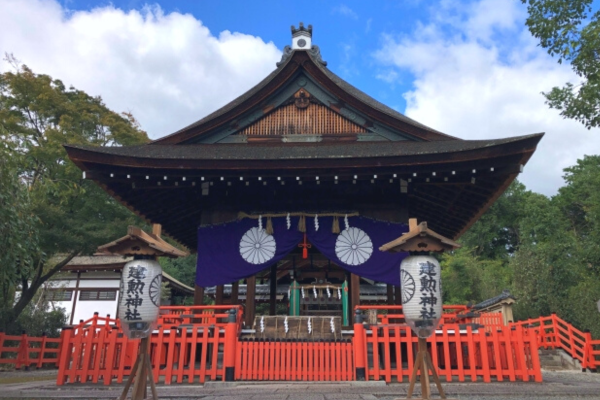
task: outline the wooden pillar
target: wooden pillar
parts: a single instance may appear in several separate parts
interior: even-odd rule
[[[216,287],[215,300],[215,304],[218,305],[223,305],[224,285],[219,285]]]
[[[236,305],[239,304],[239,299],[238,301],[239,293],[239,281],[236,281],[232,283],[231,298],[231,303],[232,305]]]
[[[251,328],[254,321],[255,309],[255,302],[256,280],[256,276],[253,276],[246,279],[247,285],[246,293],[245,322],[246,328],[249,329]]]
[[[195,284],[194,299],[194,305],[204,305],[204,288],[200,286],[196,285]]]
[[[389,284],[387,286],[387,305],[394,305],[394,286]]]
[[[353,314],[356,306],[360,305],[360,277],[357,275],[352,273],[351,276],[351,285],[350,289],[351,305],[351,313]]]
[[[277,289],[277,265],[275,264],[270,267],[270,308],[269,315],[276,315],[276,311]]]
[[[402,305],[402,300],[401,287],[399,286],[394,286],[395,296],[395,304],[398,305]]]

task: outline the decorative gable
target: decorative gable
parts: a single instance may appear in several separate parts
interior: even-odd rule
[[[329,108],[315,101],[308,92],[300,89],[289,102],[275,109],[254,123],[240,130],[237,134],[251,136],[309,135],[361,134],[368,133],[367,129],[355,123]]]

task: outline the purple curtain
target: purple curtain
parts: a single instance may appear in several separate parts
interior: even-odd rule
[[[289,230],[285,217],[272,218],[273,235],[267,235],[263,230],[258,230],[258,220],[248,219],[220,225],[203,227],[198,228],[198,257],[196,279],[197,285],[205,287],[229,283],[251,276],[279,261],[299,245],[303,238],[303,233],[297,230],[299,217],[292,217]],[[400,285],[399,276],[400,263],[407,253],[386,253],[378,250],[381,245],[397,238],[408,230],[407,225],[377,221],[362,217],[348,217],[349,229],[345,229],[344,218],[339,218],[340,234],[332,233],[333,217],[318,217],[319,230],[316,230],[314,218],[306,218],[306,230],[308,241],[330,260],[345,269],[362,277],[394,285]],[[266,224],[266,218],[262,218],[263,228]]]

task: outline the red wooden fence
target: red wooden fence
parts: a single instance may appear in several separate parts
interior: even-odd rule
[[[580,362],[582,369],[590,369],[595,370],[600,367],[600,340],[592,340],[590,332],[583,332],[575,328],[569,323],[563,320],[553,313],[549,316],[530,319],[509,324],[511,326],[520,326],[530,329],[534,331],[538,341],[538,347],[553,348],[558,348],[562,349],[572,357]]]
[[[19,336],[13,335],[6,335],[0,331],[0,364],[14,364],[17,369],[24,367],[34,366],[38,368],[47,365],[55,366],[57,363],[61,340],[60,338],[49,338],[44,335],[40,337],[33,337],[23,334]]]
[[[460,381],[481,379],[485,382],[490,382],[492,377],[500,381],[506,379],[511,381],[520,380],[527,381],[531,379],[539,382],[542,378],[540,369],[537,342],[537,338],[521,327],[512,330],[507,327],[488,332],[482,329],[474,331],[470,325],[463,329],[457,324],[445,324],[427,341],[434,365],[440,376],[445,376],[447,381],[451,381],[455,376]],[[366,330],[355,324],[355,352],[363,351],[360,359],[364,361],[366,380],[384,380],[389,383],[393,380],[401,382],[412,374],[418,339],[406,325],[375,325]],[[359,335],[363,335],[362,341]]]
[[[237,380],[300,381],[347,381],[354,380],[353,346],[351,340],[335,341],[315,341],[317,342],[276,340],[271,341],[250,339],[239,341],[235,366]]]
[[[194,306],[190,307],[165,307],[161,309],[160,324],[151,337],[151,356],[155,381],[191,383],[225,379],[228,367],[236,380],[267,380],[340,381],[357,379],[358,368],[363,364],[365,378],[370,380],[403,381],[412,372],[417,339],[405,324],[376,324],[365,330],[363,325],[356,324],[352,341],[322,342],[245,340],[239,338],[242,315],[239,305],[236,322],[226,323],[228,306]],[[600,366],[600,340],[593,340],[588,332],[581,332],[555,315],[514,323],[507,327],[498,326],[498,316],[484,314],[478,320],[468,316],[468,309],[459,307],[446,307],[445,322],[428,343],[434,364],[440,375],[449,380],[541,380],[537,351],[539,347],[561,348],[580,361],[583,368],[595,369]],[[78,382],[122,382],[131,372],[140,341],[124,337],[118,320],[96,316],[91,319],[64,331],[60,339],[0,334],[0,363],[15,364],[16,368],[47,365],[59,367],[58,384]],[[387,313],[381,312],[377,321],[394,321],[403,317],[398,309],[382,306],[378,310],[388,309]],[[467,325],[447,322],[488,322],[484,328],[477,329]]]
[[[151,359],[155,381],[162,380],[166,384],[187,382],[191,383],[195,382],[204,383],[207,379],[211,380],[224,379],[223,351],[225,347],[225,323],[220,322],[217,318],[226,317],[226,313],[210,315],[212,306],[196,306],[193,311],[200,311],[201,319],[209,323],[194,323],[195,315],[179,313],[161,315],[161,323],[150,337],[151,351]],[[96,383],[100,381],[107,385],[116,380],[119,384],[130,374],[138,351],[139,340],[129,339],[123,334],[118,320],[96,316],[70,329],[63,330],[62,340],[64,344],[60,357],[57,385],[78,382],[89,382]],[[238,324],[231,324],[236,331]]]

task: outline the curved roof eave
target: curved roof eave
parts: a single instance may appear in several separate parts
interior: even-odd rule
[[[294,50],[292,55],[264,79],[252,88],[224,106],[201,119],[171,134],[153,141],[148,145],[181,144],[193,138],[204,134],[236,118],[256,106],[286,83],[288,79],[301,69],[338,95],[342,94],[350,102],[366,111],[375,119],[379,113],[386,121],[380,122],[391,122],[409,128],[407,133],[426,141],[443,141],[460,139],[443,133],[418,122],[400,113],[381,103],[342,79],[312,57],[308,51]]]

